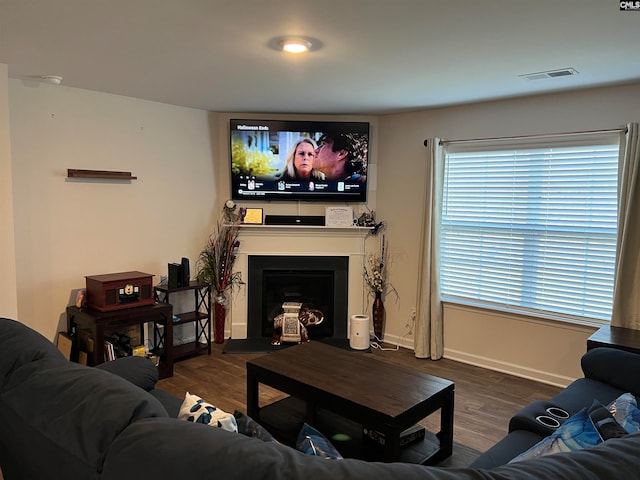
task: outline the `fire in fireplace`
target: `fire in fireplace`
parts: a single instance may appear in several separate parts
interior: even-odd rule
[[[324,315],[324,322],[308,329],[309,337],[313,339],[332,338],[347,339],[348,283],[349,256],[292,256],[284,255],[272,256],[250,255],[248,259],[248,279],[247,283],[248,307],[248,318],[247,334],[248,338],[273,337],[273,318],[281,313],[283,302],[300,302],[305,307],[320,310]]]

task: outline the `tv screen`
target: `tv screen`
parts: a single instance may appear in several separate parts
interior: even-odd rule
[[[366,202],[369,141],[369,122],[296,121],[231,119],[230,124],[230,153],[232,198],[236,200],[329,201],[352,202]]]

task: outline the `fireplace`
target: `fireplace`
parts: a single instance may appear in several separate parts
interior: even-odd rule
[[[334,276],[334,289],[342,293],[334,293],[333,310],[338,305],[338,313],[334,312],[331,317],[333,322],[333,336],[340,337],[348,336],[348,323],[343,325],[354,314],[361,314],[364,310],[366,294],[362,273],[365,239],[371,230],[363,227],[284,226],[260,225],[243,225],[239,235],[240,246],[235,266],[245,285],[232,294],[225,337],[240,340],[264,334],[259,325],[257,334],[253,323],[263,315],[254,313],[254,306],[249,314],[249,294],[255,294],[254,276],[249,274],[249,259],[254,262],[256,258],[273,257],[277,260],[268,266],[277,269],[282,268],[284,257],[292,257],[304,260],[303,265],[294,266],[295,270],[310,271],[324,271],[332,258],[341,257],[344,263],[348,258],[348,273],[343,272],[344,264],[335,268],[339,273]],[[346,295],[346,308],[340,305],[345,301],[342,295]],[[347,278],[345,287],[341,282],[345,282],[345,274]],[[270,338],[265,340],[270,346]]]
[[[323,339],[330,338],[347,339],[348,317],[349,256],[259,255],[249,255],[248,260],[247,303],[247,338],[272,338],[274,317],[281,313],[283,302],[302,302],[303,308],[318,309],[324,314],[323,323],[308,328],[309,339]]]

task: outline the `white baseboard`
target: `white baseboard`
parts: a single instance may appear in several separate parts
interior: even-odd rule
[[[444,358],[504,373],[563,388],[575,380],[574,378],[563,376],[518,365],[451,349],[444,348]],[[384,335],[384,342],[390,344],[409,349],[414,351],[414,346],[413,337],[400,337],[393,335]]]
[[[400,337],[396,335],[392,335],[384,334],[383,338],[383,342],[388,344],[397,345],[400,347],[407,348],[413,350],[414,348],[413,337],[404,336]]]
[[[444,357],[448,359],[516,376],[563,388],[569,384],[576,379],[548,372],[545,372],[514,364],[450,349],[445,348],[444,353]]]

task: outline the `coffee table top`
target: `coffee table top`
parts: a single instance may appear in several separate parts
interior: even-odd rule
[[[246,363],[260,371],[285,378],[289,382],[297,383],[305,387],[349,401],[363,408],[391,418],[396,418],[444,392],[454,388],[453,382],[401,366],[389,363],[378,359],[371,353],[349,351],[317,342],[312,341],[252,359]]]

